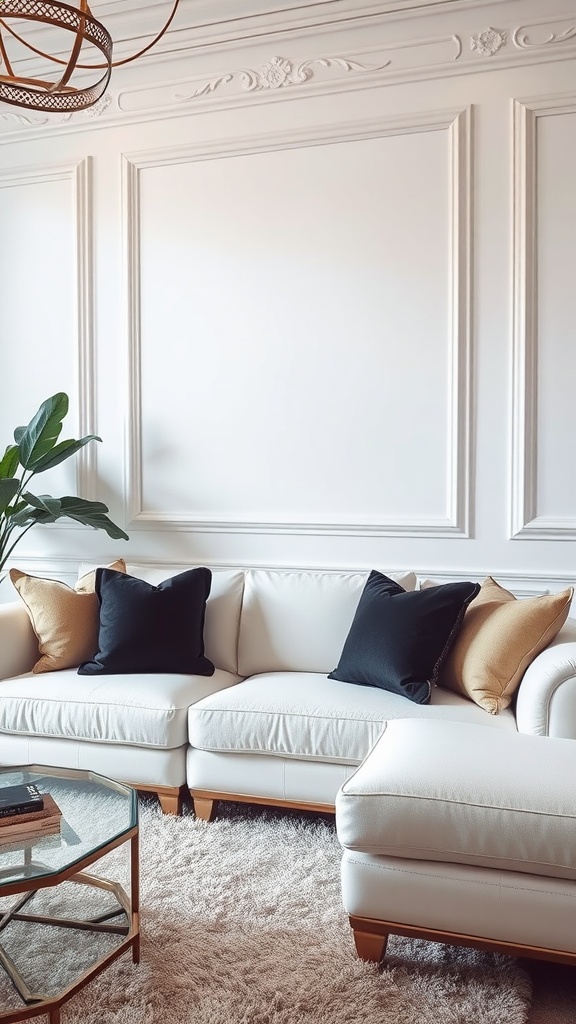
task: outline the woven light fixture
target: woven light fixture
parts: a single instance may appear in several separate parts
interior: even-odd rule
[[[136,59],[157,43],[167,30],[175,15],[180,0],[175,0],[167,21],[153,40],[136,53],[117,62],[112,61],[113,41],[107,29],[92,15],[87,0],[83,0],[76,6],[56,0],[0,0],[0,100],[24,108],[45,112],[74,112],[93,106],[105,93],[113,68]],[[35,47],[13,27],[13,20],[42,24],[73,36],[68,59],[51,55]],[[59,67],[53,81],[37,77],[24,77],[13,72],[14,46],[45,59]],[[86,72],[91,72],[93,81],[86,84]],[[7,45],[9,39],[12,46],[10,54]],[[90,62],[95,55],[98,62]]]

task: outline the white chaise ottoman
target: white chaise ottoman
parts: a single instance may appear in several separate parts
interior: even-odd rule
[[[342,892],[358,952],[363,959],[378,961],[384,956],[388,934],[405,935],[576,965],[576,741],[510,733],[483,726],[413,719],[391,721],[365,760],[335,798],[338,839],[343,847]]]

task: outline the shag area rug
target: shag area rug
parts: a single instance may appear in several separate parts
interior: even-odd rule
[[[331,817],[221,804],[219,818],[211,824],[196,820],[189,809],[180,819],[162,815],[152,797],[141,799],[141,852],[142,962],[135,967],[128,952],[63,1007],[63,1024],[311,1024],[526,1024],[531,996],[530,978],[514,959],[399,937],[389,941],[389,958],[383,967],[358,960],[340,895],[340,851]],[[11,923],[2,934],[2,941],[32,984],[45,985],[47,972],[53,988],[65,983],[98,942],[115,941],[60,928],[42,929],[27,923]],[[39,894],[34,904],[61,913],[99,912],[106,894],[70,884]],[[113,879],[126,878],[127,852],[119,849],[98,863],[98,873]],[[0,1009],[20,1005],[8,980],[0,970]]]

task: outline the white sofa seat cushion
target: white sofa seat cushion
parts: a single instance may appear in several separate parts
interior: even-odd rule
[[[189,706],[206,695],[234,684],[238,677],[217,669],[212,677],[157,673],[134,675],[79,676],[74,668],[50,673],[49,680],[43,675],[28,674],[0,681],[0,732],[5,733],[164,748],[181,748],[187,741],[187,722]]]
[[[511,711],[490,717],[474,703],[450,691],[433,690],[431,705],[417,705],[403,697],[374,687],[365,687],[329,679],[324,675],[314,673],[280,672],[254,676],[225,691],[212,694],[192,706],[189,713],[189,740],[192,747],[213,751],[262,753],[347,764],[358,764],[365,756],[380,734],[385,720],[402,717],[447,718],[459,721],[474,721],[501,729],[516,729]]]
[[[576,746],[573,740],[530,736],[450,722],[388,721],[384,732],[361,766],[339,791],[336,802],[338,839],[345,848],[375,855],[448,862],[569,879],[576,879],[576,804],[573,791],[576,774]]]
[[[369,572],[352,572],[262,569],[246,571],[238,653],[238,673],[245,677],[268,672],[295,671],[329,674],[337,665]],[[413,572],[389,575],[406,590],[415,590],[416,577]]]

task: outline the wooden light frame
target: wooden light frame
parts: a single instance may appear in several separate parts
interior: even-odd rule
[[[92,14],[87,0],[80,0],[78,7],[58,0],[0,0],[0,70],[4,68],[6,73],[0,74],[0,101],[31,110],[70,113],[92,107],[104,95],[110,79],[112,68],[136,59],[157,43],[167,30],[175,15],[180,0],[175,0],[167,21],[153,40],[136,53],[117,62],[112,61],[113,42],[110,33]],[[36,48],[6,22],[6,18],[39,23],[72,33],[74,37],[69,57],[64,60]],[[25,77],[15,74],[6,46],[5,33],[10,35],[27,50],[57,65],[62,69],[55,81],[49,81],[43,78]],[[98,63],[81,63],[82,50],[88,46],[99,51]],[[78,71],[91,71],[97,73],[96,81],[86,85],[78,85]]]

